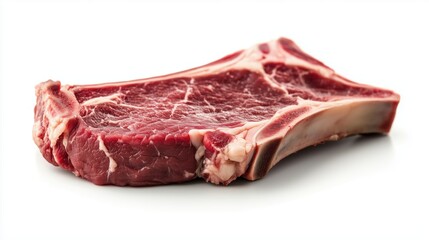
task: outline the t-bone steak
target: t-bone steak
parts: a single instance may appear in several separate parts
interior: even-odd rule
[[[227,185],[240,176],[252,181],[261,178],[283,158],[305,147],[357,134],[376,133],[387,134],[391,127],[400,97],[392,91],[353,82],[339,75],[319,61],[305,53],[292,40],[281,38],[274,41],[260,44],[248,49],[236,52],[210,64],[173,74],[139,80],[89,85],[63,85],[59,82],[50,80],[36,86],[37,103],[35,107],[34,140],[46,160],[98,185],[106,184],[140,186],[184,182],[200,177],[211,183]]]

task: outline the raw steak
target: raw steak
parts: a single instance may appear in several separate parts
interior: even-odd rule
[[[49,162],[72,172],[76,175],[100,185],[107,184],[141,186],[185,182],[200,176],[210,183],[226,185],[241,176],[249,180],[261,179],[279,161],[290,154],[308,146],[339,139],[352,134],[375,133],[387,134],[391,128],[400,96],[391,91],[353,82],[338,75],[331,69],[302,51],[291,40],[281,38],[275,41],[260,44],[246,50],[239,51],[207,65],[170,75],[131,81],[91,85],[62,85],[58,82],[50,81],[39,84],[36,88],[37,101],[33,137],[42,154]]]

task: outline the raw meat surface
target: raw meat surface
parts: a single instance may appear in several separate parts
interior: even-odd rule
[[[240,176],[253,180],[263,177],[276,163],[286,156],[307,146],[359,133],[389,133],[400,97],[391,91],[355,83],[336,74],[329,68],[300,50],[291,40],[281,38],[276,40],[234,53],[207,65],[178,73],[146,79],[104,84],[71,86],[49,81],[39,84],[36,88],[37,99],[33,137],[42,154],[50,163],[57,165],[97,184],[131,185],[138,186],[174,183],[188,181],[199,176],[215,184],[228,184]]]

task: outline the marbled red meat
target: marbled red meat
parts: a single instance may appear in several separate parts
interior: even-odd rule
[[[36,88],[37,99],[33,137],[41,152],[48,161],[96,184],[105,184],[142,186],[183,182],[199,177],[216,184],[228,184],[240,176],[253,180],[263,177],[275,164],[288,155],[305,147],[354,134],[371,133],[388,133],[394,118],[400,96],[391,91],[353,82],[340,76],[322,63],[302,51],[289,39],[281,38],[227,56],[210,64],[189,70],[169,75],[138,80],[92,85],[63,85],[59,82],[49,81],[39,84]]]

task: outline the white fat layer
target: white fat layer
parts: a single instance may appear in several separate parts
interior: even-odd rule
[[[226,182],[233,177],[236,171],[235,164],[233,163],[227,163],[221,164],[219,168],[212,164],[210,160],[207,160],[208,163],[202,172],[204,176],[204,174],[208,174],[209,176],[207,180],[213,183],[217,184],[221,183]]]
[[[251,129],[254,129],[263,126],[269,120],[262,120],[264,121],[256,122],[248,122],[246,123],[242,126],[234,128],[219,128],[218,130],[222,131],[222,132],[230,134],[237,138],[247,139],[248,133]],[[200,151],[200,146],[202,146],[202,140],[204,136],[204,134],[211,131],[216,131],[213,129],[192,129],[187,133],[189,134],[192,145],[196,148],[199,153],[196,153],[195,158],[197,160],[201,159],[201,156],[205,154],[201,151],[206,150],[203,147]],[[247,149],[252,147],[252,144],[245,146]],[[236,141],[240,141],[242,140],[238,140]],[[237,143],[233,143],[231,144],[235,144]],[[249,152],[250,150],[246,151]]]
[[[69,117],[53,117],[50,111],[49,110],[45,112],[45,117],[47,117],[49,122],[48,128],[46,133],[48,136],[50,144],[50,147],[53,149],[55,145],[56,145],[59,138],[62,134],[67,134],[66,129],[66,127],[68,123],[71,118]],[[68,143],[64,143],[67,141],[67,136],[63,136],[63,140],[62,144],[66,147]],[[53,154],[54,161],[58,164],[60,164],[59,163],[55,154]]]
[[[54,109],[50,102],[55,101],[50,99],[50,95],[46,94],[45,93],[43,101],[44,101],[46,105],[45,115],[43,116],[47,118],[49,122],[47,132],[50,143],[51,148],[55,146],[59,138],[64,132],[66,129],[67,124],[71,117],[60,114],[56,111],[53,114],[53,111],[57,109]]]
[[[100,104],[105,103],[118,103],[119,100],[120,102],[120,97],[124,94],[120,93],[113,93],[115,94],[110,94],[112,95],[98,97],[87,100],[80,104],[83,106],[87,106]]]
[[[220,166],[217,176],[224,181],[226,181],[231,178],[234,174],[236,169],[235,170],[235,165],[230,163],[225,163]]]
[[[253,122],[247,122],[242,126],[234,128],[219,128],[218,130],[232,135],[237,136],[241,133],[249,130],[250,129],[258,127],[262,125],[267,122],[269,121],[267,120],[261,120],[263,121]]]
[[[116,161],[112,158],[110,153],[106,147],[103,140],[102,139],[100,135],[97,138],[97,139],[99,143],[99,150],[103,152],[107,156],[109,160],[108,175],[116,170],[117,165]]]
[[[196,161],[200,163],[201,173],[198,169],[199,174],[203,175],[207,174],[210,176],[206,179],[214,184],[227,183],[244,173],[245,169],[253,154],[253,144],[247,141],[247,136],[250,129],[258,128],[267,121],[262,121],[260,122],[249,122],[240,127],[234,128],[220,128],[217,129],[234,136],[233,140],[221,149],[216,149],[215,156],[218,162],[220,162],[219,167],[214,166],[211,159],[204,158],[205,152],[205,148],[202,142],[205,133],[215,130],[209,129],[193,129],[188,132],[193,146],[197,149],[195,155]]]
[[[68,137],[64,136],[63,139],[63,141],[62,142],[64,147],[67,148],[68,142]]]
[[[188,133],[190,137],[191,142],[194,147],[198,149],[202,144],[202,140],[205,133],[209,131],[215,131],[212,129],[191,129]]]
[[[253,153],[253,145],[242,138],[235,136],[233,140],[223,148],[217,150],[214,154],[215,159],[204,158],[204,167],[201,172],[203,176],[208,175],[207,180],[211,182],[216,184],[223,183],[229,183],[237,177],[243,174],[245,170],[247,165],[250,160]],[[197,161],[204,156],[205,149],[203,145],[198,148],[196,155]],[[213,164],[213,160],[219,163],[218,167]]]
[[[246,142],[246,140],[242,138],[234,138],[223,150],[223,154],[225,157],[231,161],[238,162],[242,162],[245,160],[246,156],[250,151],[252,147],[252,144]]]
[[[48,130],[48,134],[50,142],[50,147],[54,147],[56,144],[59,138],[64,132],[66,128],[66,126],[69,120],[69,118],[53,118],[55,119],[51,119],[49,125]]]
[[[197,161],[201,160],[205,153],[205,149],[204,145],[201,145],[201,146],[197,148],[197,150],[195,154],[195,158]]]

